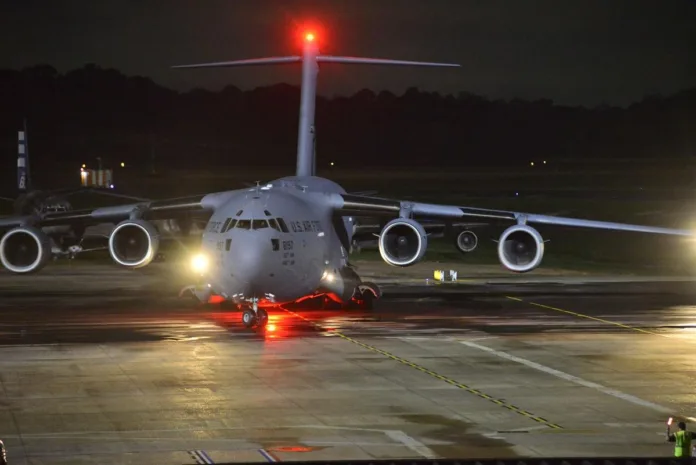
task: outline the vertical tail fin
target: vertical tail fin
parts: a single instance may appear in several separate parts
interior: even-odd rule
[[[461,67],[457,64],[408,61],[386,59],[331,56],[320,56],[313,32],[305,35],[302,56],[277,57],[177,66],[172,68],[201,68],[242,66],[302,62],[302,80],[297,153],[296,176],[314,176],[316,171],[315,139],[316,133],[314,124],[317,76],[319,69],[319,63],[368,64],[437,67]]]
[[[24,121],[23,130],[18,131],[18,143],[17,166],[17,186],[20,193],[26,192],[30,189],[29,164],[29,158],[28,143],[26,118]]]

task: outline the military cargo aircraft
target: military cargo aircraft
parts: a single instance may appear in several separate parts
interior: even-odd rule
[[[378,248],[383,260],[391,266],[408,267],[422,259],[428,247],[427,225],[433,221],[452,223],[471,221],[491,221],[512,223],[501,233],[496,252],[502,265],[514,272],[527,272],[539,266],[544,254],[544,240],[533,224],[554,225],[684,236],[692,236],[692,231],[461,206],[404,201],[348,193],[339,185],[331,180],[315,176],[314,123],[317,74],[321,63],[401,65],[405,66],[458,67],[451,64],[321,55],[314,33],[306,33],[301,55],[178,66],[173,68],[207,68],[289,63],[301,63],[302,79],[296,174],[253,187],[182,198],[158,200],[101,208],[60,212],[39,212],[0,219],[0,227],[6,231],[0,242],[0,263],[12,273],[33,273],[43,268],[51,256],[51,242],[43,228],[68,225],[86,226],[110,221],[116,225],[108,239],[108,249],[113,261],[124,267],[137,268],[149,265],[156,255],[161,240],[152,220],[206,212],[211,215],[202,236],[200,252],[191,259],[201,279],[183,290],[204,302],[215,296],[240,308],[243,325],[263,327],[268,323],[267,309],[315,297],[328,298],[340,305],[368,307],[382,294],[374,283],[364,282],[347,261],[353,238],[361,232],[356,216],[383,217],[387,221],[378,233]],[[460,250],[475,247],[475,237],[463,230]]]

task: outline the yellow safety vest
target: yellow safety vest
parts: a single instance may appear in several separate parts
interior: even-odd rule
[[[675,457],[691,457],[691,442],[692,436],[690,431],[677,431],[675,434]]]

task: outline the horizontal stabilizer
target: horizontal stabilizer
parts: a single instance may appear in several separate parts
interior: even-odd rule
[[[440,67],[460,67],[461,65],[457,64],[445,63],[423,62],[386,59],[374,58],[351,57],[339,56],[329,56],[319,55],[316,60],[321,63],[333,63],[356,64],[390,65],[413,66]]]
[[[249,66],[271,64],[279,64],[301,62],[302,58],[299,56],[288,56],[284,57],[272,57],[251,59],[230,61],[184,65],[173,66],[172,68],[201,68],[224,67],[245,66]]]

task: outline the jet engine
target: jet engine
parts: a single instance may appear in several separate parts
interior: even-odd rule
[[[460,232],[456,238],[456,246],[459,251],[463,253],[468,253],[473,251],[476,249],[478,241],[476,234],[471,231],[465,230]]]
[[[159,233],[153,224],[142,220],[127,220],[118,224],[110,235],[108,247],[112,259],[120,265],[132,268],[139,268],[147,265],[156,257],[159,246]]]
[[[386,263],[393,266],[409,266],[414,264],[423,258],[427,248],[427,235],[422,225],[411,219],[399,218],[391,221],[385,225],[379,237],[378,245],[381,256]]]
[[[501,262],[507,269],[517,272],[527,272],[532,270],[540,265],[544,251],[544,242],[539,232],[533,228],[527,225],[514,225],[505,230],[501,236],[498,245],[498,255]]]
[[[19,227],[9,231],[4,235],[0,241],[0,260],[5,268],[14,273],[29,273],[36,272],[42,269],[52,257],[51,240],[49,236],[39,229],[34,227]]]

